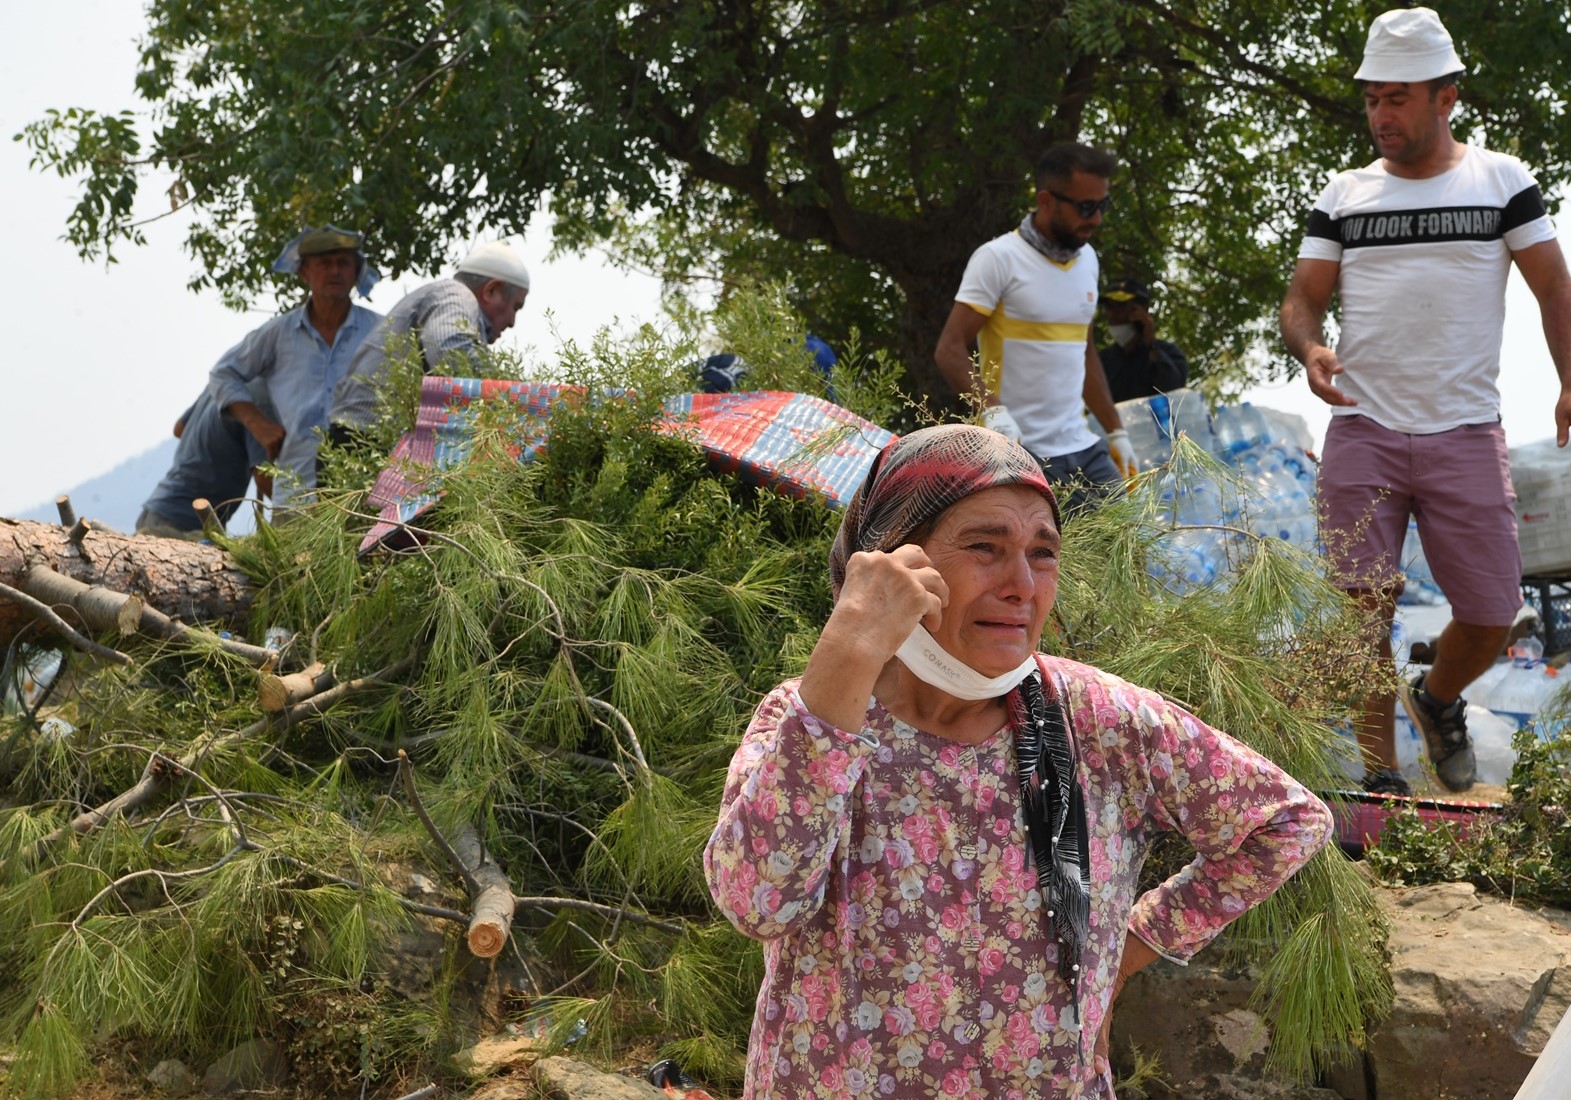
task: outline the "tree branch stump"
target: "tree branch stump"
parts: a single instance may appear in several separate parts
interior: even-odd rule
[[[322,692],[333,685],[335,681],[334,674],[319,662],[287,676],[265,671],[261,677],[258,693],[261,709],[266,712],[277,712]]]
[[[225,629],[243,624],[256,588],[221,548],[164,538],[119,535],[96,530],[89,534],[94,561],[85,561],[72,552],[65,534],[58,525],[0,518],[0,582],[24,591],[23,578],[34,565],[43,565],[74,580],[131,594],[183,621],[211,623]],[[32,617],[8,601],[0,600],[0,649],[9,644]]]
[[[480,887],[480,891],[472,899],[471,919],[468,934],[468,945],[471,953],[480,958],[495,958],[508,941],[515,908],[515,901],[508,878],[498,865],[489,859],[477,834],[472,828],[466,827],[456,837],[452,846]]]

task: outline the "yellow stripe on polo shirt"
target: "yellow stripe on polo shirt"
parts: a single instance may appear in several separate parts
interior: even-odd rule
[[[1089,324],[1071,322],[1065,323],[1031,321],[1014,318],[1000,312],[989,318],[989,327],[993,328],[999,338],[1043,342],[1074,342],[1083,344],[1087,342],[1089,333]]]
[[[1027,321],[1007,316],[1001,311],[993,312],[978,335],[981,382],[985,393],[995,396],[1000,392],[1004,340],[1009,339],[1037,342],[1070,343],[1083,344],[1088,340],[1089,325],[1084,323]]]

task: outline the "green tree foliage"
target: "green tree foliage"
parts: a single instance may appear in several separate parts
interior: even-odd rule
[[[592,0],[152,0],[137,86],[154,123],[144,147],[124,118],[77,110],[52,114],[23,132],[38,166],[86,180],[68,235],[89,256],[137,238],[130,199],[149,178],[197,215],[187,243],[199,266],[192,286],[214,285],[238,303],[262,287],[265,258],[303,222],[334,221],[366,228],[381,261],[393,271],[435,269],[451,244],[478,228],[519,233],[549,194],[559,241],[570,248],[612,239],[623,261],[653,267],[678,291],[696,277],[786,279],[814,329],[838,344],[858,328],[870,345],[898,350],[920,395],[944,396],[930,353],[970,251],[1012,225],[1030,204],[1029,167],[1052,141],[1077,138],[1113,148],[1126,163],[1101,245],[1107,269],[1137,273],[1162,288],[1163,327],[1220,386],[1286,369],[1273,324],[1304,216],[1327,171],[1371,158],[1351,77],[1377,4],[1340,0],[1308,7],[1283,0],[989,0],[973,4],[666,0],[637,4]],[[1571,49],[1563,6],[1510,1],[1438,3],[1469,67],[1458,131],[1522,156],[1550,189],[1566,178],[1571,139],[1564,89],[1571,85]]]
[[[507,449],[520,430],[513,406],[483,405],[469,462],[446,475],[446,495],[417,549],[357,558],[366,519],[356,466],[340,455],[317,506],[229,547],[258,585],[253,633],[281,623],[296,631],[297,654],[331,663],[341,682],[394,668],[320,717],[291,726],[255,722],[255,672],[220,653],[169,643],[136,647],[134,665],[81,674],[54,714],[70,726],[6,718],[0,763],[10,802],[0,814],[0,1027],[18,1046],[8,1091],[58,1097],[89,1070],[96,1044],[112,1037],[199,1060],[259,1034],[283,1041],[323,1094],[401,1094],[400,1083],[457,1047],[467,1022],[449,995],[450,966],[427,1001],[409,1002],[388,983],[386,950],[397,930],[428,914],[398,890],[412,863],[443,880],[434,906],[462,914],[465,894],[396,781],[397,751],[409,754],[418,798],[445,836],[474,828],[521,896],[567,900],[529,905],[513,928],[534,985],[520,1008],[562,1039],[583,1018],[582,1049],[601,1054],[646,1039],[714,1082],[736,1080],[761,970],[759,950],[713,913],[698,858],[713,823],[727,765],[754,705],[774,683],[800,671],[830,608],[825,559],[839,517],[817,502],[788,499],[711,472],[690,445],[649,430],[663,396],[686,384],[669,366],[683,354],[650,336],[563,350],[561,371],[584,390],[553,413],[545,457],[521,466]],[[1352,657],[1362,625],[1312,561],[1272,540],[1243,539],[1223,584],[1177,596],[1146,569],[1172,529],[1158,480],[1067,529],[1060,599],[1046,645],[1166,692],[1322,789],[1333,784],[1339,740],[1327,729],[1381,674]],[[1390,997],[1380,954],[1381,925],[1366,884],[1333,847],[1229,933],[1229,950],[1261,961],[1276,1067],[1299,1077],[1345,1056]],[[755,357],[761,384],[813,377],[776,309],[742,300],[720,326]],[[96,828],[56,833],[75,813],[130,788],[150,763],[178,769],[164,796]],[[888,363],[850,361],[836,381],[865,412],[889,411]],[[1214,471],[1187,442],[1171,471],[1179,480]]]

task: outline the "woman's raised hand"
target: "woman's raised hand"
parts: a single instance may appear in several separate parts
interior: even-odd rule
[[[920,546],[908,543],[888,552],[854,552],[847,561],[845,579],[834,609],[812,653],[800,687],[801,698],[813,713],[843,729],[860,730],[868,699],[883,668],[919,623],[936,630],[949,596],[948,586]]]

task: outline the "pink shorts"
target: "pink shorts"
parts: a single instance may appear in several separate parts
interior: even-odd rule
[[[1459,621],[1478,626],[1509,626],[1522,604],[1520,555],[1508,456],[1502,427],[1497,423],[1467,425],[1440,433],[1411,435],[1389,430],[1363,414],[1333,416],[1328,427],[1318,485],[1320,515],[1327,555],[1339,584],[1350,590],[1390,588],[1400,592],[1400,556],[1410,514],[1414,517],[1431,572]]]

